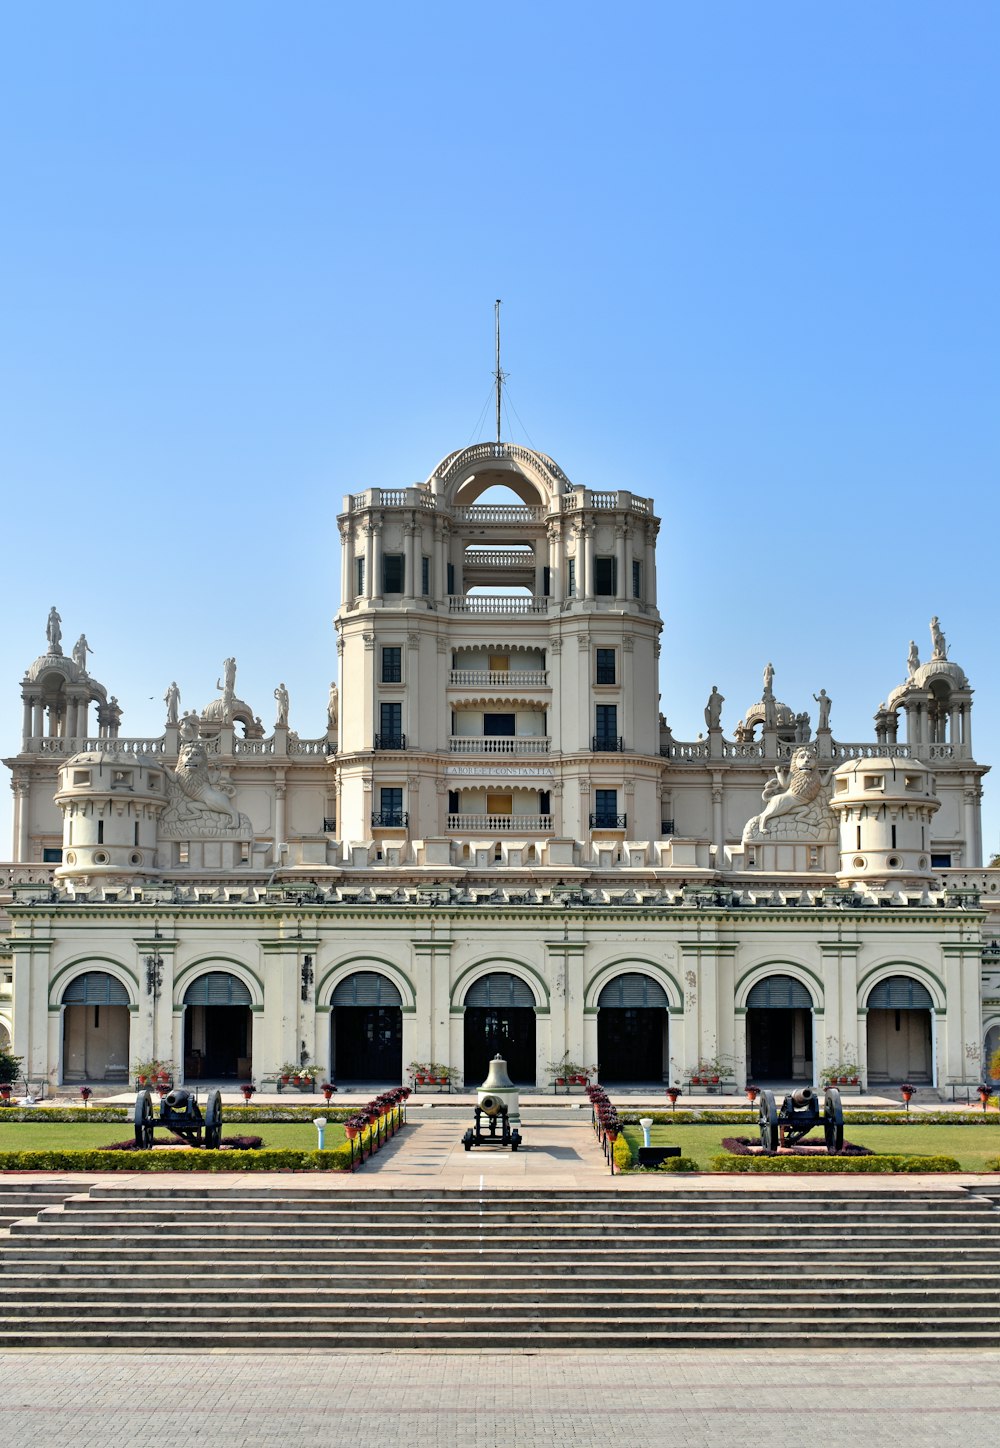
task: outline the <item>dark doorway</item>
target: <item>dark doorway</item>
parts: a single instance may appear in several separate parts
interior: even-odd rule
[[[748,1081],[756,1084],[813,1082],[812,1001],[807,990],[800,982],[789,976],[775,975],[757,983],[748,994],[746,1016]]]
[[[626,973],[616,977],[603,988],[598,999],[598,1067],[601,1083],[662,1083],[669,1073],[668,1027],[667,997],[662,987],[653,979],[640,973]]]
[[[251,1012],[247,1006],[194,1005],[185,1010],[185,1033],[184,1048],[186,1080],[249,1079],[252,1073],[250,1042],[251,1038]]]
[[[398,1006],[337,1006],[334,1012],[334,1074],[338,1083],[343,1084],[353,1081],[376,1084],[390,1082],[398,1085],[402,1078],[402,1012]]]
[[[388,977],[374,971],[358,971],[341,981],[332,994],[331,1077],[340,1084],[352,1082],[371,1084],[386,1083],[399,1084],[402,1079],[402,999],[397,988]]]
[[[250,1080],[252,1075],[252,1020],[250,992],[244,983],[228,972],[214,971],[200,976],[188,987],[184,997],[184,1077],[185,1081],[231,1079]]]
[[[534,1085],[536,1078],[536,1021],[533,996],[524,981],[507,973],[496,973],[480,978],[471,988],[466,998],[464,1018],[464,1078],[467,1089],[476,1089],[487,1077],[490,1060],[499,1053],[506,1061],[511,1080],[517,1085]]]

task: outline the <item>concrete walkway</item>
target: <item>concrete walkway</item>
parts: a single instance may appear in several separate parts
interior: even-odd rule
[[[525,1123],[522,1127],[523,1141],[516,1153],[501,1146],[481,1146],[466,1152],[461,1139],[471,1118],[459,1113],[424,1122],[412,1122],[367,1163],[362,1174],[376,1185],[431,1185],[447,1188],[507,1187],[511,1186],[581,1188],[585,1183],[605,1185],[611,1174],[589,1122],[549,1125]]]
[[[349,1354],[323,1353],[156,1354],[155,1330],[137,1325],[137,1353],[18,1351],[0,1360],[0,1439],[11,1445],[45,1444],[47,1448],[148,1448],[326,1448],[381,1448],[397,1443],[406,1448],[585,1448],[595,1444],[632,1448],[844,1448],[939,1448],[990,1440],[1000,1411],[1000,1352],[768,1351],[764,1341],[743,1353],[691,1350],[598,1354],[585,1352]]]

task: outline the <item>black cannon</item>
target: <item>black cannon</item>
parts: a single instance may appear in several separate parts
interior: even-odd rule
[[[521,1143],[520,1131],[511,1128],[507,1103],[500,1097],[492,1095],[483,1095],[474,1110],[474,1127],[467,1129],[462,1139],[463,1148],[468,1152],[477,1145],[496,1145],[509,1146],[515,1153]],[[488,1129],[484,1131],[484,1118]]]
[[[143,1149],[152,1148],[155,1125],[161,1125],[186,1140],[189,1145],[213,1150],[220,1146],[222,1131],[221,1093],[218,1089],[208,1092],[204,1116],[199,1108],[196,1092],[184,1088],[175,1088],[161,1097],[159,1119],[155,1121],[151,1093],[147,1088],[137,1093],[134,1116],[136,1146]]]
[[[778,1109],[773,1091],[762,1089],[758,1101],[760,1140],[763,1151],[769,1154],[775,1153],[779,1145],[792,1146],[799,1144],[815,1128],[822,1128],[828,1154],[835,1155],[841,1152],[844,1144],[843,1107],[839,1090],[828,1086],[823,1093],[822,1104],[817,1089],[804,1087],[787,1094]]]

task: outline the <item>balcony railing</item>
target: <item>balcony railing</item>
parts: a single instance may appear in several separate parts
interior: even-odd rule
[[[408,812],[403,811],[373,812],[371,818],[372,829],[395,829],[408,828],[409,820]]]
[[[472,687],[502,687],[517,688],[548,687],[548,672],[539,670],[505,671],[461,669],[452,669],[450,676],[451,686]]]
[[[508,595],[449,595],[449,612],[455,613],[484,616],[546,615],[548,601],[545,597]]]
[[[591,813],[589,817],[589,826],[591,830],[598,829],[623,830],[627,828],[627,814]]]
[[[622,736],[594,735],[592,739],[592,752],[624,752],[624,742]]]
[[[552,830],[552,816],[548,814],[520,815],[448,814],[446,827],[450,830],[468,831],[493,833],[498,832],[548,832]]]
[[[470,549],[465,551],[462,561],[463,569],[467,570],[479,566],[483,567],[509,569],[533,569],[535,565],[535,556],[533,550],[513,548]]]
[[[374,750],[406,750],[407,744],[405,734],[375,734],[374,739]]]
[[[458,506],[453,509],[453,517],[456,522],[499,524],[541,522],[545,516],[545,511],[542,507],[500,504],[478,505]]]
[[[545,755],[550,752],[551,739],[547,736],[514,737],[504,736],[449,736],[449,752],[463,754]]]

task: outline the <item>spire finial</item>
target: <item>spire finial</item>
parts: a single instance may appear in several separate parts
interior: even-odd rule
[[[506,379],[500,365],[500,315],[501,299],[496,299],[495,304],[495,339],[496,361],[494,378],[496,391],[496,441],[498,445],[501,440],[501,408],[502,386]]]

